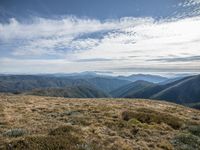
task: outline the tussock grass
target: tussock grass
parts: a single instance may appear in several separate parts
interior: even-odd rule
[[[190,133],[182,133],[178,135],[173,139],[173,141],[172,142],[176,149],[179,150],[199,150],[200,148],[200,138]]]
[[[8,146],[10,149],[21,150],[47,150],[45,149],[54,150],[66,150],[67,147],[67,150],[73,150],[77,149],[78,150],[83,150],[77,145],[81,145],[81,142],[79,138],[78,137],[70,136],[66,137],[68,136],[34,136],[30,137],[26,137],[26,138],[11,142]]]
[[[134,111],[123,111],[122,114],[122,119],[128,121],[131,119],[136,119],[141,122],[144,123],[150,124],[151,123],[155,123],[159,124],[163,123],[167,124],[173,128],[175,129],[179,129],[183,124],[184,123],[183,120],[172,115],[171,114],[163,113],[149,109],[144,108],[140,108]]]
[[[145,100],[112,99],[71,99],[21,95],[0,95],[0,121],[4,121],[3,126],[0,126],[0,149],[33,150],[52,150],[56,149],[71,150],[124,150],[147,149],[153,150],[158,149],[172,150],[180,147],[177,142],[187,146],[190,148],[197,148],[191,143],[198,143],[200,119],[198,121],[199,111],[165,102]],[[185,142],[191,140],[190,143]],[[198,119],[193,119],[195,117]]]

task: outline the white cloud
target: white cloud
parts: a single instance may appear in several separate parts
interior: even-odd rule
[[[82,58],[102,57],[115,58],[132,56],[136,56],[140,57],[144,63],[145,57],[153,57],[151,58],[163,56],[174,55],[180,56],[184,53],[188,53],[188,55],[192,54],[196,54],[200,53],[200,49],[198,48],[200,45],[200,33],[199,29],[200,23],[200,18],[193,18],[191,19],[186,19],[169,22],[165,21],[155,23],[147,21],[145,24],[141,24],[133,27],[132,26],[119,30],[122,32],[117,32],[111,33],[103,38],[100,44],[92,49],[87,51],[81,51],[78,55],[76,52],[75,56],[78,58],[84,57]],[[135,62],[133,59],[133,63]]]
[[[0,60],[0,64],[4,71],[12,70],[13,68],[26,71],[28,67],[35,71],[53,72],[74,71],[97,70],[117,70],[117,68],[129,68],[133,67],[142,69],[149,68],[161,68],[169,70],[169,68],[173,69],[182,66],[186,69],[193,68],[199,70],[200,66],[199,61],[185,62],[183,60],[180,62],[148,61],[151,60],[159,60],[159,58],[170,58],[171,55],[174,58],[195,56],[196,55],[200,55],[200,17],[195,17],[182,19],[164,20],[156,21],[151,18],[132,18],[130,17],[117,20],[108,20],[102,21],[91,19],[83,19],[72,17],[68,17],[61,19],[51,19],[37,18],[33,19],[31,23],[22,23],[12,18],[9,24],[0,24],[0,44],[2,43],[0,51],[4,48],[3,43],[10,43],[10,51],[8,50],[6,57],[12,56],[12,58]],[[103,32],[101,39],[97,36]],[[12,46],[14,42],[18,46],[12,47]],[[81,60],[95,60],[93,61],[79,61]],[[51,55],[51,60],[47,59]],[[20,61],[19,59],[23,58],[24,60]]]

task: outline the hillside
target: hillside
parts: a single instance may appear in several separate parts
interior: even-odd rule
[[[200,102],[200,75],[196,76],[195,76],[188,78],[187,78],[184,80],[182,80],[175,84],[151,96],[151,98],[156,99],[165,100],[182,104],[191,103],[195,103]]]
[[[12,75],[8,76],[0,76],[0,92],[24,92],[29,91],[34,89],[43,88],[61,88],[73,86],[84,85],[88,86],[92,85],[88,82],[82,79],[79,79],[75,80],[61,77],[59,78],[46,76],[28,75]]]
[[[96,87],[97,87],[101,90],[108,93],[118,88],[120,88],[120,87],[128,84],[132,82],[131,81],[123,80],[114,78],[110,78],[96,77],[97,78],[93,78],[87,79],[87,81]]]
[[[153,95],[159,92],[160,92],[165,89],[175,85],[191,77],[187,77],[173,82],[171,82],[167,84],[161,85],[163,84],[155,84],[151,86],[147,87],[144,88],[138,91],[134,92],[132,92],[132,94],[127,95],[127,94],[123,97],[130,98],[149,98]]]
[[[200,147],[200,111],[188,108],[178,105],[170,103],[158,101],[143,100],[133,99],[129,100],[125,99],[73,99],[49,97],[0,94],[0,149],[29,150],[63,149],[74,150],[124,150],[147,149],[151,150],[160,149],[170,150],[177,149],[187,149],[198,150]]]
[[[125,85],[115,90],[110,92],[110,94],[114,97],[119,97],[117,98],[124,97],[129,97],[129,95],[132,95],[137,92],[147,87],[151,87],[155,85],[154,84],[146,81],[136,81],[127,85]]]
[[[77,76],[73,77],[69,76],[61,76],[57,77],[50,75],[6,75],[4,76],[0,76],[0,92],[8,92],[17,93],[30,91],[36,89],[57,88],[63,88],[75,86],[93,86],[94,88],[108,93],[113,90],[129,83],[131,83],[130,81],[118,79],[117,78],[99,77],[89,77],[84,79],[85,76]]]
[[[167,84],[161,85],[163,84],[156,84],[148,86],[145,87],[140,89],[141,88],[132,89],[130,93],[130,91],[124,92],[125,93],[121,96],[119,97],[130,98],[147,98],[160,100],[164,100],[176,103],[190,106],[194,106],[194,108],[199,107],[194,105],[197,103],[197,105],[200,101],[200,75],[195,75],[197,76],[192,76],[186,77],[176,81]],[[127,85],[127,89],[129,86],[130,85]],[[122,88],[126,88],[125,86]],[[133,83],[132,83],[133,85],[135,84]],[[192,103],[192,105],[189,104]]]
[[[32,91],[25,93],[29,95],[47,96],[58,97],[75,98],[100,98],[111,97],[108,94],[100,90],[95,88],[96,87],[88,86],[70,86],[72,87],[60,88],[54,88],[40,89],[36,89]]]

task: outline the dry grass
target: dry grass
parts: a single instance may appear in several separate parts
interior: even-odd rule
[[[0,149],[45,149],[91,150],[113,150],[156,149],[163,149],[170,150],[175,148],[179,148],[177,141],[180,143],[186,141],[188,138],[193,137],[189,140],[199,140],[200,111],[165,102],[145,100],[111,99],[73,99],[57,98],[33,96],[13,95],[8,95],[0,94]],[[26,134],[17,134],[18,136],[6,136],[6,134],[15,129],[19,129],[26,132]],[[193,136],[180,136],[183,134]],[[192,143],[196,141],[191,141]]]

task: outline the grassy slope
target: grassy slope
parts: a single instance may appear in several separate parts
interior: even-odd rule
[[[34,96],[10,95],[0,94],[0,149],[50,149],[87,150],[114,150],[155,149],[180,149],[186,147],[190,149],[198,149],[200,137],[200,111],[165,102],[145,100],[105,99],[72,99]]]

